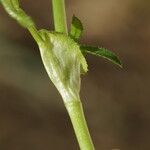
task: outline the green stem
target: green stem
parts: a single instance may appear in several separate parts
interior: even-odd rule
[[[92,142],[88,129],[86,121],[84,115],[82,105],[80,101],[69,101],[65,103],[65,105],[71,119],[76,136],[81,150],[95,150],[95,149]]]
[[[67,29],[66,16],[65,8],[65,4],[64,0],[52,0],[53,12],[54,21],[55,31],[63,33],[67,33],[66,34],[68,33]]]
[[[28,29],[32,36],[38,44],[39,43],[43,40],[42,39],[40,35],[39,36],[37,29],[34,27],[29,27]]]
[[[81,100],[74,100],[72,101],[67,101],[65,104],[67,110],[71,120],[79,145],[81,150],[94,150],[94,147],[89,133],[86,121],[84,115],[82,105],[80,101]],[[64,0],[52,0],[53,12],[54,19],[55,31],[68,34],[67,27],[66,18],[65,5]]]

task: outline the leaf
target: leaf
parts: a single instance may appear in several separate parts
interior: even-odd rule
[[[13,5],[16,10],[19,9],[19,0],[11,0],[11,1]]]
[[[69,34],[71,38],[72,38],[76,41],[81,37],[83,30],[83,26],[81,22],[77,17],[73,15],[72,20],[70,34]]]
[[[17,0],[2,0],[0,1],[4,8],[10,16],[19,22],[19,24],[23,25],[22,26],[26,28],[35,27],[35,25],[30,16],[27,15],[19,6],[19,1]]]
[[[112,52],[104,48],[95,47],[91,46],[85,46],[81,45],[80,48],[83,53],[87,53],[102,57],[114,63],[115,64],[120,65],[118,66],[122,67],[122,63],[118,57]]]
[[[66,100],[70,99],[74,100],[78,98],[80,89],[80,78],[81,70],[83,69],[85,73],[87,70],[87,66],[86,61],[80,50],[80,48],[78,44],[68,36],[64,34],[52,32],[50,32],[46,30],[40,30],[39,33],[43,40],[42,41],[38,43],[41,54],[42,59],[47,72],[51,80],[54,84],[64,99]]]

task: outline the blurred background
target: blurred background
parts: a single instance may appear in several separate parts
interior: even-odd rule
[[[68,26],[70,26],[71,18],[74,13],[77,16],[82,20],[84,27],[84,34],[81,43],[85,43],[91,45],[98,45],[110,49],[120,57],[124,65],[123,69],[118,67],[103,59],[88,55],[87,59],[89,66],[89,71],[86,75],[82,77],[82,82],[81,95],[84,108],[89,127],[96,149],[97,150],[150,150],[150,144],[150,80],[150,8],[150,0],[83,0],[66,0],[66,9],[68,20]],[[62,99],[53,85],[49,80],[42,63],[37,45],[31,37],[29,33],[8,16],[0,5],[0,150],[7,150],[79,150],[70,121],[63,104]],[[34,19],[37,24],[39,29],[42,28],[53,30],[53,23],[51,1],[47,0],[36,0],[36,2],[29,0],[21,0],[21,4],[25,11]]]

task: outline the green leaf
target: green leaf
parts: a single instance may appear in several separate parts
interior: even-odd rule
[[[80,48],[78,44],[68,36],[64,34],[52,32],[50,32],[46,30],[40,30],[39,33],[43,40],[42,41],[38,43],[41,54],[42,59],[47,72],[51,80],[54,84],[62,96],[66,101],[69,100],[74,100],[78,98],[79,98],[80,84],[80,75],[82,70],[87,71],[87,66],[86,61],[80,50]]]
[[[70,34],[69,34],[71,38],[72,38],[76,41],[81,37],[83,30],[83,26],[81,22],[77,17],[73,15],[72,20]]]
[[[1,3],[8,14],[13,18],[19,22],[19,24],[23,25],[22,26],[26,28],[35,27],[35,25],[30,16],[27,15],[19,6],[19,1],[17,0],[1,0]]]
[[[19,0],[0,0],[1,3],[6,11],[13,19],[17,20],[19,24],[25,28],[27,28],[33,37],[36,41],[41,41],[41,38],[39,34],[37,29],[36,28],[34,23],[31,17],[26,14],[19,6]]]
[[[85,54],[87,53],[102,57],[114,63],[115,64],[120,65],[118,66],[122,67],[122,64],[119,58],[112,52],[104,48],[95,47],[91,46],[82,46],[84,45],[80,46],[81,51]]]
[[[19,9],[19,0],[11,0],[11,1],[13,5],[16,10]]]

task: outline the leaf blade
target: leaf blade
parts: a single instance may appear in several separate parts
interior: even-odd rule
[[[80,48],[83,53],[87,53],[98,56],[102,57],[121,67],[122,69],[122,63],[118,57],[112,52],[104,48],[102,48],[90,46],[81,45]]]
[[[83,26],[80,20],[74,15],[73,14],[72,20],[70,32],[69,34],[71,38],[72,38],[76,41],[80,38],[83,32]]]

